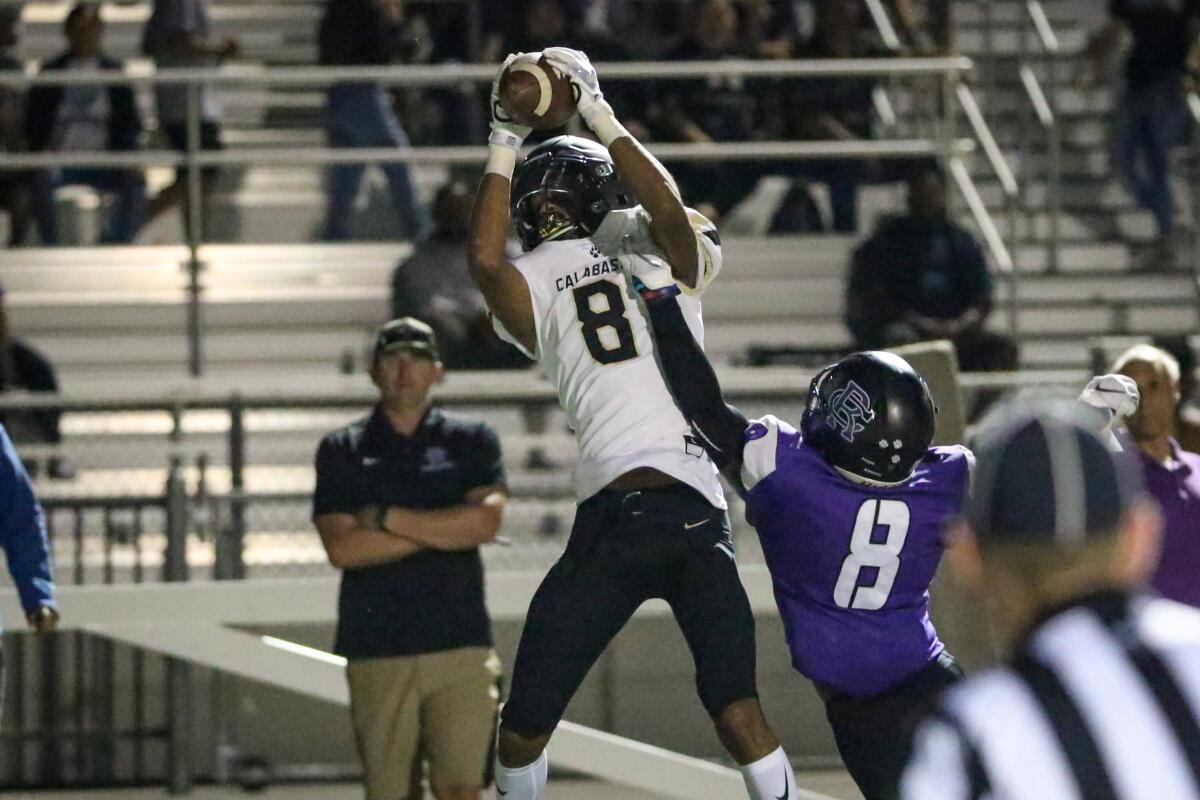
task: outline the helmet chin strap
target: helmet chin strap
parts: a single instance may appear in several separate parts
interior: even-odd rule
[[[868,478],[848,471],[840,467],[834,466],[834,469],[842,476],[855,483],[871,486],[888,487],[892,487],[900,485],[906,482],[912,474],[898,481],[892,482],[887,482]]]

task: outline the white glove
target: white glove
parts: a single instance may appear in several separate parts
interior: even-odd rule
[[[562,47],[550,47],[541,52],[549,64],[564,74],[578,91],[577,107],[580,115],[589,126],[595,128],[594,123],[613,116],[613,110],[605,100],[599,85],[597,72],[586,55],[580,51]]]
[[[537,54],[516,53],[508,55],[493,81],[491,93],[491,116],[489,144],[508,148],[518,152],[526,137],[531,133],[532,128],[518,124],[503,110],[499,98],[499,86],[502,75],[512,62],[519,60],[537,61]]]
[[[1126,376],[1117,374],[1110,374],[1095,377],[1089,382],[1079,397],[1079,402],[1096,409],[1105,417],[1106,421],[1096,433],[1105,441],[1109,449],[1116,452],[1120,452],[1123,448],[1112,429],[1123,419],[1136,413],[1140,404],[1140,395],[1136,382]]]
[[[1140,403],[1140,396],[1136,382],[1127,376],[1116,374],[1095,376],[1087,385],[1079,397],[1079,401],[1098,409],[1108,412],[1112,422],[1131,416],[1138,410]]]

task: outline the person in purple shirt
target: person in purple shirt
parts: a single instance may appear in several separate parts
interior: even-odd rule
[[[1117,359],[1113,370],[1134,379],[1142,399],[1138,411],[1127,419],[1127,440],[1139,457],[1147,490],[1160,506],[1164,523],[1161,558],[1150,579],[1151,586],[1163,597],[1200,608],[1200,456],[1183,450],[1173,436],[1177,407],[1180,402],[1180,370],[1177,360],[1166,351],[1147,345],[1139,345],[1127,351]]]
[[[884,352],[854,353],[822,371],[812,382],[799,430],[771,415],[752,422],[724,402],[714,371],[680,313],[673,283],[646,288],[636,276],[655,335],[661,369],[678,403],[716,464],[746,502],[747,518],[759,534],[795,668],[816,683],[844,763],[867,800],[891,797],[907,756],[913,730],[946,686],[960,679],[963,673],[939,639],[930,618],[928,590],[944,550],[943,525],[959,515],[969,489],[972,456],[964,446],[931,447],[936,409],[925,382],[903,358]]]

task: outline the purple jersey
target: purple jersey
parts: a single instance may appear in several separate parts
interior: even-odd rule
[[[931,448],[907,481],[895,486],[864,485],[845,478],[803,441],[799,431],[770,415],[747,427],[741,480],[747,489],[746,516],[758,531],[795,668],[809,678],[844,693],[861,696],[879,693],[919,672],[944,649],[929,618],[928,592],[943,551],[942,525],[961,509],[969,486],[971,451],[959,446]]]

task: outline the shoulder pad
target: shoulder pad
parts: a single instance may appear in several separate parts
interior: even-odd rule
[[[777,469],[777,453],[780,437],[793,437],[798,434],[793,427],[772,415],[768,415],[760,419],[752,421],[745,430],[741,475],[743,486],[748,491]]]

